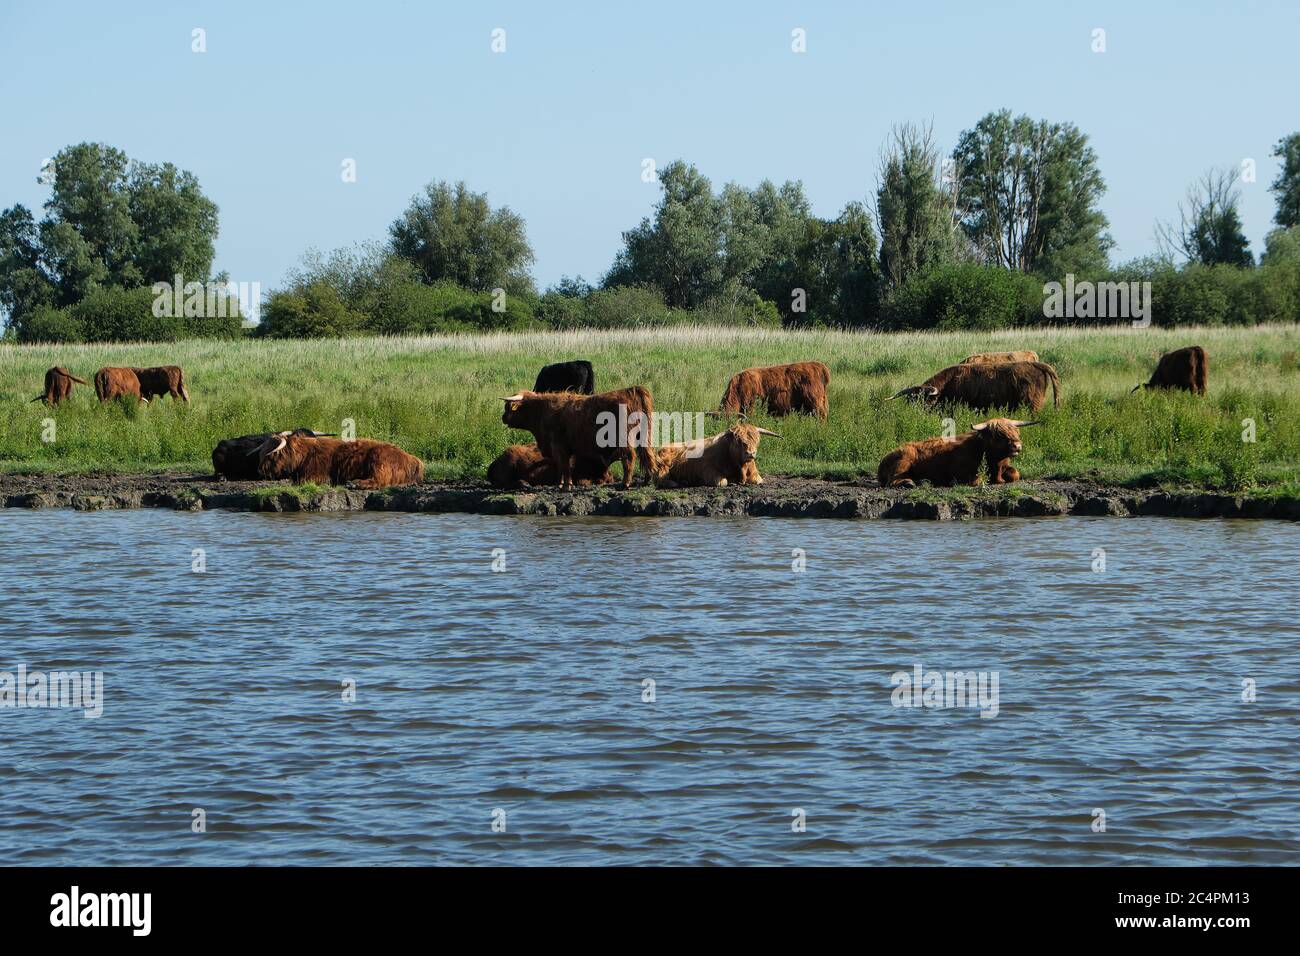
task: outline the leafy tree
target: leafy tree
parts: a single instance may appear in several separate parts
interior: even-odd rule
[[[934,266],[957,259],[963,240],[957,231],[953,203],[954,196],[944,188],[940,151],[933,143],[931,127],[902,124],[891,129],[890,141],[882,151],[876,201],[876,209],[880,232],[880,273],[888,288],[897,288],[912,275]]]
[[[140,282],[150,284],[160,281],[172,281],[176,273],[183,274],[187,281],[204,281],[210,276],[215,252],[214,243],[218,233],[218,207],[203,194],[195,176],[168,163],[157,165],[133,162],[126,188],[130,218],[139,232],[132,260]]]
[[[1300,225],[1300,133],[1293,133],[1279,141],[1271,155],[1282,159],[1282,168],[1269,190],[1277,194],[1277,208],[1274,218],[1275,223],[1283,227],[1292,227]]]
[[[1285,262],[1300,263],[1300,226],[1293,226],[1286,228],[1279,228],[1272,230],[1265,238],[1265,251],[1261,257],[1260,262],[1261,266],[1270,265]]]
[[[1242,226],[1238,210],[1240,194],[1235,184],[1236,175],[1233,169],[1211,169],[1189,187],[1185,200],[1179,204],[1179,222],[1177,226],[1157,223],[1157,240],[1167,255],[1183,255],[1189,262],[1209,265],[1252,266],[1253,260]]]
[[[793,321],[810,320],[819,324],[862,326],[874,324],[878,315],[880,280],[875,233],[870,213],[862,203],[850,202],[835,220],[809,219],[805,226],[805,236],[800,248],[796,264],[796,282],[808,291],[807,316],[789,315]]]
[[[1106,188],[1086,136],[1072,124],[1032,120],[1027,116],[1013,117],[1009,109],[989,114],[962,135],[952,155],[958,177],[958,211],[963,229],[984,262],[1022,271],[1055,274],[1065,270],[1084,273],[1104,268],[1111,241],[1105,230],[1109,223],[1097,205]]]
[[[506,207],[492,211],[485,194],[471,192],[464,183],[433,182],[413,199],[409,207],[390,227],[392,251],[415,265],[424,281],[428,283],[450,280],[471,290],[481,292],[500,287],[511,293],[532,292],[532,283],[528,270],[535,258],[527,239],[523,219]]]

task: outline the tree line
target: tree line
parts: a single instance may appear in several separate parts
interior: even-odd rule
[[[539,293],[529,272],[535,258],[521,217],[461,183],[432,182],[392,222],[387,239],[329,253],[311,251],[268,298],[253,334],[298,337],[511,329],[613,328],[693,323],[886,329],[983,328],[1043,324],[1043,284],[1070,275],[1095,281],[1151,281],[1156,324],[1294,322],[1300,315],[1300,132],[1283,137],[1272,151],[1282,167],[1270,188],[1277,200],[1274,224],[1257,263],[1241,228],[1238,171],[1212,168],[1190,186],[1173,219],[1155,224],[1158,254],[1111,266],[1109,224],[1100,206],[1106,187],[1088,137],[1072,124],[1035,120],[1003,110],[985,115],[945,154],[926,125],[896,125],[881,151],[873,195],[850,202],[832,219],[815,216],[801,182],[714,185],[694,166],[679,159],[656,171],[660,197],[649,215],[625,232],[612,266],[594,283],[570,277]],[[187,281],[223,283],[227,276],[212,273],[219,210],[188,171],[135,161],[109,145],[83,143],[61,150],[48,170],[51,193],[40,222],[21,204],[0,212],[0,304],[7,338],[22,341],[90,341],[244,335],[237,309],[227,316],[155,314],[153,285],[182,274]]]

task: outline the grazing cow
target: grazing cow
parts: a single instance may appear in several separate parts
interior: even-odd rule
[[[1207,379],[1208,375],[1207,356],[1205,349],[1199,346],[1191,346],[1172,351],[1162,355],[1149,381],[1134,387],[1132,393],[1143,387],[1150,389],[1154,388],[1187,390],[1203,396],[1207,393]]]
[[[496,488],[510,489],[530,485],[554,485],[559,483],[558,471],[535,444],[522,445],[511,445],[489,466],[487,474],[489,483]],[[577,486],[612,483],[613,479],[605,462],[598,458],[579,458],[575,464],[574,475]]]
[[[1039,362],[1039,355],[1031,350],[1022,350],[1020,351],[992,352],[978,353],[965,358],[958,364],[999,364],[1011,362]]]
[[[134,368],[104,367],[96,372],[94,379],[95,390],[99,401],[104,402],[123,396],[130,396],[146,401],[141,394],[141,385]]]
[[[923,480],[937,486],[964,484],[976,485],[980,483],[979,469],[982,462],[986,464],[990,484],[996,484],[1018,481],[1021,474],[1011,465],[1011,459],[1022,452],[1022,444],[1019,429],[1038,423],[1031,421],[1018,421],[1002,418],[996,418],[972,426],[971,431],[950,439],[935,438],[907,443],[885,456],[878,467],[878,479],[881,487],[913,487]]]
[[[45,372],[43,393],[32,400],[32,402],[44,401],[47,405],[56,406],[70,397],[73,390],[73,383],[88,384],[88,382],[74,376],[63,367],[53,367]]]
[[[720,486],[764,483],[756,464],[756,455],[762,435],[779,438],[780,434],[746,423],[732,424],[726,431],[710,437],[662,446],[656,451],[660,478],[664,484],[680,486]]]
[[[810,361],[790,364],[746,369],[733,376],[729,382],[720,405],[722,412],[729,414],[747,414],[760,401],[765,402],[770,415],[779,417],[794,413],[812,414],[824,421],[828,416],[827,388],[830,376],[829,368],[822,362]]]
[[[174,399],[178,398],[187,402],[189,397],[183,378],[183,371],[179,366],[169,365],[165,366],[133,369],[139,381],[141,397],[147,402],[152,398],[169,395]]]
[[[903,397],[916,398],[931,404],[954,402],[965,404],[973,409],[1010,408],[1026,406],[1036,413],[1045,403],[1048,385],[1052,391],[1054,407],[1059,407],[1060,382],[1056,372],[1051,366],[1041,362],[1011,362],[999,364],[961,364],[944,369],[920,385],[903,389],[891,396],[891,400]]]
[[[392,444],[366,439],[344,441],[334,437],[314,437],[286,431],[270,435],[259,449],[259,476],[269,479],[286,478],[298,483],[350,484],[363,490],[421,483],[423,476],[423,462]]]
[[[274,433],[260,433],[220,441],[214,449],[211,455],[215,476],[224,480],[255,480],[259,478],[259,450]],[[297,428],[291,434],[312,437],[334,437],[324,433],[317,433],[310,429]]]
[[[653,400],[650,391],[642,385],[590,396],[569,393],[540,393],[525,391],[506,398],[502,420],[507,426],[532,432],[539,447],[557,470],[561,488],[572,488],[574,481],[574,459],[595,458],[607,466],[617,457],[623,462],[623,488],[631,487],[635,463],[639,460],[644,479],[651,482],[656,472],[655,452],[652,443]]]
[[[594,393],[594,371],[590,362],[585,360],[574,360],[566,362],[549,364],[541,369],[537,377],[533,391],[538,393],[561,392],[568,391],[589,396]]]

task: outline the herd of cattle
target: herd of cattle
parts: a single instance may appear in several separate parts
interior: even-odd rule
[[[511,446],[488,467],[487,478],[494,487],[509,488],[537,485],[581,486],[612,483],[611,465],[622,462],[622,487],[630,487],[638,465],[646,481],[666,486],[718,486],[763,483],[755,461],[761,437],[782,437],[745,420],[748,414],[765,408],[769,415],[808,414],[824,421],[828,415],[829,367],[818,361],[745,369],[730,378],[714,416],[738,418],[730,427],[710,437],[655,447],[650,436],[654,410],[651,390],[639,385],[597,394],[593,366],[586,360],[545,365],[532,388],[504,398],[503,424],[532,433],[536,443]],[[395,445],[367,439],[341,440],[337,435],[300,428],[221,440],[211,455],[216,476],[230,480],[289,479],[297,483],[347,484],[366,489],[415,484],[423,480],[423,462]],[[1015,482],[1021,477],[1010,461],[1023,450],[1019,429],[1037,422],[994,417],[959,436],[912,441],[891,452],[879,463],[878,478],[882,487],[912,487],[923,481],[936,485],[979,484],[983,464],[990,483]],[[929,404],[963,404],[974,410],[1027,407],[1034,414],[1043,407],[1050,387],[1054,406],[1060,406],[1060,380],[1055,370],[1031,351],[977,353],[892,396]],[[99,402],[125,397],[145,402],[165,394],[187,402],[189,398],[180,366],[147,368],[104,367],[94,374],[94,385]],[[1149,381],[1135,387],[1178,389],[1206,395],[1207,361],[1204,348],[1191,346],[1163,354]],[[33,399],[54,406],[70,397],[74,383],[90,384],[59,366],[46,371],[44,392]]]

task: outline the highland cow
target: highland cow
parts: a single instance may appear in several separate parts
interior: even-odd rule
[[[51,406],[56,406],[70,397],[73,390],[73,383],[90,384],[86,381],[74,376],[64,368],[55,366],[45,372],[43,393],[34,398],[32,402],[43,402]]]
[[[692,441],[661,446],[657,451],[659,474],[662,484],[680,486],[715,486],[761,484],[763,479],[756,466],[756,455],[762,436],[782,437],[775,432],[746,423],[737,423],[717,435]]]
[[[989,483],[996,484],[1018,481],[1021,474],[1012,466],[1011,459],[1020,454],[1022,445],[1019,429],[1038,422],[997,418],[972,425],[972,430],[954,438],[935,438],[907,443],[885,456],[878,467],[878,479],[881,487],[913,487],[923,480],[937,486],[949,486],[959,484],[977,485],[981,483],[980,468],[982,463],[986,466]]]
[[[535,444],[509,446],[488,468],[487,477],[490,484],[495,488],[510,489],[526,486],[554,485],[559,483],[559,472]],[[580,458],[575,463],[574,476],[577,486],[612,483],[613,479],[605,462],[600,459]]]
[[[259,452],[261,448],[274,433],[260,433],[220,441],[214,449],[211,456],[215,476],[224,480],[255,480],[259,478]],[[311,437],[335,437],[330,434],[318,433],[306,428],[297,428],[290,434]]]
[[[259,476],[268,479],[288,479],[296,483],[348,484],[363,489],[373,489],[402,485],[419,484],[423,478],[423,462],[394,445],[367,439],[344,441],[337,438],[299,435],[287,431],[270,435],[259,449]]]
[[[173,365],[133,369],[139,382],[141,398],[147,402],[152,398],[167,395],[188,402],[189,396],[185,384],[181,367]]]
[[[899,390],[890,400],[902,397],[916,398],[932,405],[947,402],[961,403],[977,410],[1025,407],[1036,413],[1044,405],[1049,385],[1052,391],[1054,407],[1059,407],[1060,382],[1056,372],[1051,366],[1041,362],[1011,362],[1000,364],[963,364],[947,367],[920,385]]]
[[[552,393],[521,392],[504,399],[503,425],[532,432],[539,447],[557,470],[561,488],[573,488],[575,459],[595,459],[607,466],[617,458],[623,463],[623,488],[631,487],[635,464],[639,461],[643,476],[648,483],[656,473],[655,452],[652,442],[653,399],[649,390],[642,385],[590,396],[568,392]]]
[[[1030,349],[1021,351],[992,352],[978,353],[965,358],[958,364],[1001,364],[1011,362],[1039,362],[1039,355]]]
[[[95,372],[94,381],[97,398],[102,403],[122,396],[133,397],[146,402],[141,393],[141,386],[135,369],[120,367],[104,367]]]
[[[1132,393],[1141,388],[1177,389],[1190,391],[1203,397],[1207,392],[1208,365],[1206,350],[1199,346],[1191,346],[1172,351],[1162,355],[1149,381],[1134,387]]]
[[[828,415],[828,403],[827,390],[830,377],[829,368],[819,360],[789,364],[745,369],[733,376],[729,382],[720,405],[721,411],[727,414],[747,414],[760,403],[765,403],[769,414],[777,418],[794,413],[812,414],[824,421]]]
[[[568,391],[589,396],[594,393],[594,372],[591,362],[584,360],[575,360],[566,362],[549,364],[541,368],[532,391],[539,393],[560,392]]]

